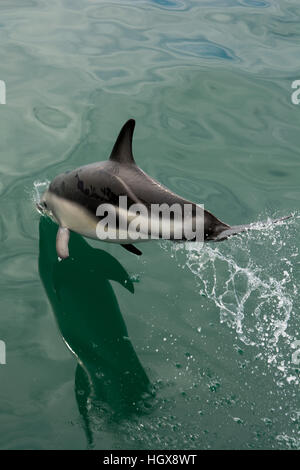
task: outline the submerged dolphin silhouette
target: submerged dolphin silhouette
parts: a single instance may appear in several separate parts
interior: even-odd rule
[[[102,203],[109,203],[117,207],[120,196],[127,196],[127,208],[136,203],[140,203],[149,208],[154,204],[167,204],[170,208],[174,203],[183,208],[187,204],[192,206],[192,220],[200,212],[203,222],[203,241],[222,241],[231,236],[254,227],[250,225],[231,226],[221,221],[208,211],[174,193],[146,174],[136,164],[132,152],[132,140],[135,124],[134,120],[130,119],[123,126],[115,143],[108,161],[93,163],[59,175],[53,180],[37,206],[41,212],[49,212],[59,225],[56,244],[57,253],[60,258],[67,258],[69,254],[68,244],[69,238],[69,230],[77,232],[87,237],[98,239],[96,228],[101,218],[96,215],[97,209]],[[140,255],[141,251],[131,244],[132,238],[128,235],[126,240],[109,239],[105,241],[116,242],[135,254]],[[174,239],[174,226],[168,239]],[[117,232],[120,225],[116,225]],[[163,238],[160,231],[159,238]],[[180,241],[187,241],[185,237]],[[183,219],[179,222],[183,224]]]
[[[75,393],[79,411],[82,417],[89,446],[93,444],[90,408],[91,403],[105,409],[110,419],[121,420],[135,414],[140,415],[149,411],[154,394],[153,388],[128,336],[128,332],[115,294],[110,281],[116,281],[130,292],[134,294],[134,284],[123,267],[113,256],[102,250],[93,248],[79,235],[72,233],[70,239],[70,249],[76,253],[76,259],[70,258],[62,263],[58,261],[55,249],[56,225],[46,217],[41,217],[39,224],[40,239],[39,244],[39,273],[54,313],[61,334],[65,343],[77,360],[77,366],[75,376]]]

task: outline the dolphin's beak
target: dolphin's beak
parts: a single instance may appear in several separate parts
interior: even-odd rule
[[[49,217],[54,221],[56,222],[56,221],[52,213],[52,212],[46,205],[43,201],[41,201],[36,203],[36,208],[40,215],[44,216],[48,216]]]
[[[36,203],[36,207],[38,212],[42,215],[45,215],[45,209],[44,205],[40,203]]]

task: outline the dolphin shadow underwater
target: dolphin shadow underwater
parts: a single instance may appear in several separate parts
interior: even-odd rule
[[[59,262],[55,249],[56,225],[49,218],[41,217],[39,224],[39,273],[55,316],[63,340],[78,362],[75,375],[75,393],[79,411],[83,421],[88,444],[93,447],[93,435],[89,410],[92,403],[103,414],[113,419],[119,420],[133,414],[146,413],[151,406],[149,402],[153,396],[151,384],[143,368],[128,337],[128,332],[110,281],[115,281],[134,294],[134,286],[128,274],[122,266],[114,257],[102,250],[93,248],[78,234],[72,232],[69,243],[75,257]]]

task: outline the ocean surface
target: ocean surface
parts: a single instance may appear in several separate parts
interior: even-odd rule
[[[0,326],[1,354],[0,379],[0,449],[300,449],[300,340],[299,295],[300,105],[292,103],[292,83],[300,78],[300,9],[299,0],[106,0],[2,0],[0,6],[0,79],[6,83],[6,104],[0,104]],[[70,239],[71,258],[59,264],[55,252],[56,226],[36,212],[35,202],[49,181],[60,172],[107,158],[121,126],[129,118],[135,118],[134,155],[142,169],[175,192],[198,203],[229,224],[241,224],[294,214],[287,222],[243,234],[220,244],[182,245],[153,241],[142,245],[143,256],[139,258],[114,245],[86,240],[74,233]]]

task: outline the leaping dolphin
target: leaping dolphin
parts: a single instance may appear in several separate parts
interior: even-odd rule
[[[69,256],[68,242],[70,230],[90,238],[98,239],[97,230],[97,225],[101,219],[97,214],[97,208],[102,204],[110,204],[117,206],[120,196],[127,196],[128,206],[138,203],[142,204],[148,208],[155,204],[166,204],[170,207],[177,203],[182,208],[186,205],[192,205],[192,220],[200,213],[203,218],[203,241],[222,241],[231,236],[254,227],[253,224],[236,226],[230,226],[196,204],[177,195],[149,176],[137,166],[132,153],[132,140],[136,120],[130,119],[123,126],[114,145],[109,159],[106,161],[89,164],[59,175],[53,180],[37,205],[39,211],[50,215],[59,225],[56,243],[57,255],[63,259]],[[132,239],[129,233],[122,238],[109,239],[105,240],[119,243],[126,249],[137,255],[143,254],[132,243]],[[175,240],[174,234],[175,224],[173,224],[168,239]],[[160,230],[158,238],[164,238]],[[188,240],[182,236],[181,241]],[[119,226],[117,223],[116,229],[117,233]],[[284,219],[279,219],[272,222],[276,222]],[[178,223],[182,224],[183,220]]]

